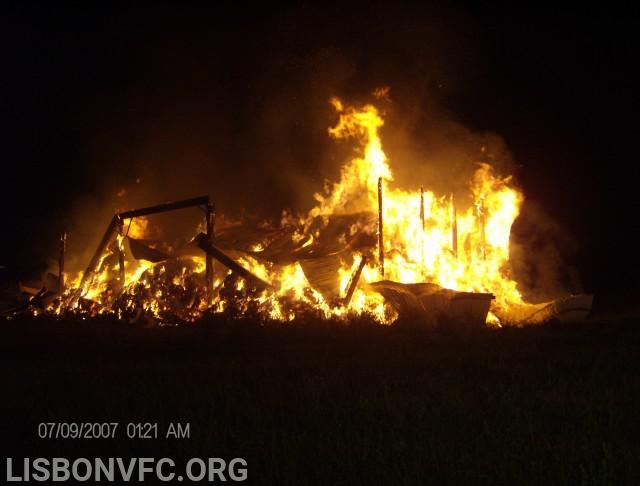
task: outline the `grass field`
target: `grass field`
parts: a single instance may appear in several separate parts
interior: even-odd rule
[[[248,463],[248,483],[289,485],[466,484],[640,484],[640,323],[592,323],[570,327],[548,326],[457,334],[431,331],[420,332],[363,324],[345,326],[317,323],[257,326],[245,321],[194,328],[141,329],[110,322],[56,322],[39,320],[5,323],[0,342],[0,373],[2,377],[2,441],[12,457],[171,457],[178,463],[192,457],[243,457]],[[191,422],[191,439],[132,440],[121,435],[115,440],[49,440],[37,438],[38,422],[74,421],[158,422],[161,434],[170,422]]]

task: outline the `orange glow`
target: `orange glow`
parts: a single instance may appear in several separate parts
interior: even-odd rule
[[[300,249],[311,250],[321,239],[332,217],[366,214],[369,218],[354,220],[349,231],[349,237],[377,236],[378,196],[378,179],[383,181],[383,221],[384,279],[402,283],[431,282],[451,290],[493,293],[495,297],[487,322],[499,326],[498,316],[511,308],[525,306],[516,284],[509,276],[509,242],[511,227],[520,210],[524,194],[513,185],[512,177],[497,175],[490,165],[479,163],[465,193],[437,194],[427,188],[421,191],[419,180],[413,188],[402,188],[395,185],[390,159],[384,151],[380,134],[384,121],[379,109],[370,104],[359,107],[350,106],[336,97],[329,100],[339,117],[336,125],[328,129],[329,137],[336,140],[351,140],[357,143],[356,155],[342,166],[339,180],[328,185],[324,192],[315,194],[316,206],[303,217],[283,216],[283,222],[297,225],[291,239]],[[360,280],[346,308],[343,300],[350,280],[363,257],[358,251],[340,253],[340,267],[335,274],[335,285],[341,294],[332,300],[312,286],[300,263],[278,265],[253,258],[267,250],[264,242],[256,242],[248,248],[255,254],[236,258],[238,263],[272,286],[269,290],[251,293],[246,281],[226,282],[231,272],[217,274],[213,291],[183,314],[194,317],[205,308],[222,313],[230,308],[229,291],[237,297],[241,310],[255,307],[263,316],[284,321],[294,319],[297,308],[312,309],[323,317],[342,317],[350,313],[369,313],[382,323],[391,323],[397,316],[380,295],[365,284],[381,280],[378,250],[373,243],[362,251],[371,254],[363,268]],[[144,308],[157,317],[162,311],[161,298],[165,298],[169,285],[153,290],[153,282],[161,282],[163,273],[168,271],[163,263],[134,262],[126,260],[126,280],[122,284],[124,295],[133,295],[139,287],[147,289]],[[114,300],[116,294],[109,287],[117,271],[115,264],[105,264],[105,255],[93,280],[84,292],[83,297],[101,304]],[[183,269],[169,281],[175,288],[188,287],[193,281],[204,288],[205,259],[196,257],[180,260]],[[143,239],[148,232],[149,222],[145,217],[124,221],[124,229],[132,238]],[[376,90],[375,98],[387,98],[389,89]],[[466,208],[456,203],[454,208],[454,201],[471,201]],[[113,251],[125,251],[121,240]],[[71,287],[79,285],[79,276],[71,281]]]

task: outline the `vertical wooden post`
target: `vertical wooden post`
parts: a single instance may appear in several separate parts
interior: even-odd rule
[[[380,275],[384,278],[384,265],[383,226],[383,204],[382,181],[382,177],[379,177],[378,182],[378,218],[379,242],[378,240],[379,248],[379,261]]]
[[[422,185],[420,188],[420,215],[421,225],[423,233],[424,233],[425,229],[425,223],[424,202],[424,189]]]
[[[66,232],[61,232],[59,240],[59,258],[58,262],[59,266],[59,289],[58,291],[61,295],[64,291],[65,287],[65,262],[66,244],[66,240],[67,236]]]
[[[213,243],[214,234],[215,214],[214,205],[209,202],[206,207],[206,232],[207,238],[210,243]],[[213,287],[213,259],[209,255],[205,253],[206,265],[206,285],[208,290],[211,291]]]
[[[125,271],[125,263],[124,240],[124,221],[119,217],[118,226],[117,248],[118,254],[119,276],[120,287],[124,289],[126,276]]]
[[[478,209],[479,213],[480,226],[481,236],[481,256],[483,260],[486,260],[486,218],[484,200],[483,196],[480,201]]]
[[[457,217],[457,211],[455,201],[454,193],[452,192],[450,196],[451,208],[452,235],[452,251],[457,261],[458,258],[458,240]]]
[[[425,273],[425,222],[424,199],[424,187],[420,185],[420,222],[422,230],[421,235],[421,265],[423,277]]]

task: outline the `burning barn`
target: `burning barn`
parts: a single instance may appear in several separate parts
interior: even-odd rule
[[[340,180],[327,185],[324,192],[315,194],[316,206],[306,214],[296,217],[286,213],[278,224],[265,223],[254,227],[227,221],[216,223],[213,201],[207,196],[115,213],[85,270],[73,276],[64,269],[65,238],[61,238],[59,278],[55,286],[47,285],[29,291],[44,308],[36,312],[73,313],[90,316],[107,312],[132,321],[143,319],[160,323],[192,323],[208,312],[251,316],[288,322],[303,313],[331,319],[366,313],[381,323],[403,322],[421,326],[471,326],[515,324],[537,322],[564,315],[574,318],[584,318],[591,308],[592,296],[577,296],[561,301],[534,305],[525,302],[509,270],[509,243],[511,227],[519,212],[524,196],[509,176],[499,176],[489,164],[479,164],[464,193],[437,194],[427,187],[401,188],[394,186],[394,174],[378,133],[384,122],[381,112],[373,105],[354,107],[332,98],[339,122],[328,131],[333,139],[354,139],[360,148],[341,168]],[[147,220],[156,214],[190,209],[203,211],[202,223],[188,243],[179,246],[148,237],[145,231]]]

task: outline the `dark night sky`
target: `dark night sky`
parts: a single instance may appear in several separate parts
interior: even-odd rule
[[[575,243],[564,258],[578,269],[586,291],[637,286],[638,254],[636,249],[638,168],[638,38],[640,16],[634,11],[584,11],[545,9],[452,8],[435,6],[403,7],[391,2],[360,6],[315,5],[311,3],[241,8],[217,3],[205,9],[163,3],[143,8],[78,5],[67,7],[22,2],[6,8],[2,18],[2,210],[5,228],[0,249],[0,265],[24,266],[50,256],[58,230],[74,226],[85,208],[95,209],[94,227],[102,227],[116,207],[112,197],[123,186],[133,194],[124,204],[145,204],[211,192],[221,210],[264,212],[266,217],[301,201],[292,184],[319,188],[331,147],[325,131],[332,119],[326,100],[333,94],[358,101],[379,85],[390,85],[396,115],[404,110],[436,107],[474,132],[495,132],[503,138],[515,162],[517,180],[527,196],[558,222]],[[419,135],[423,118],[415,116],[413,130]]]

